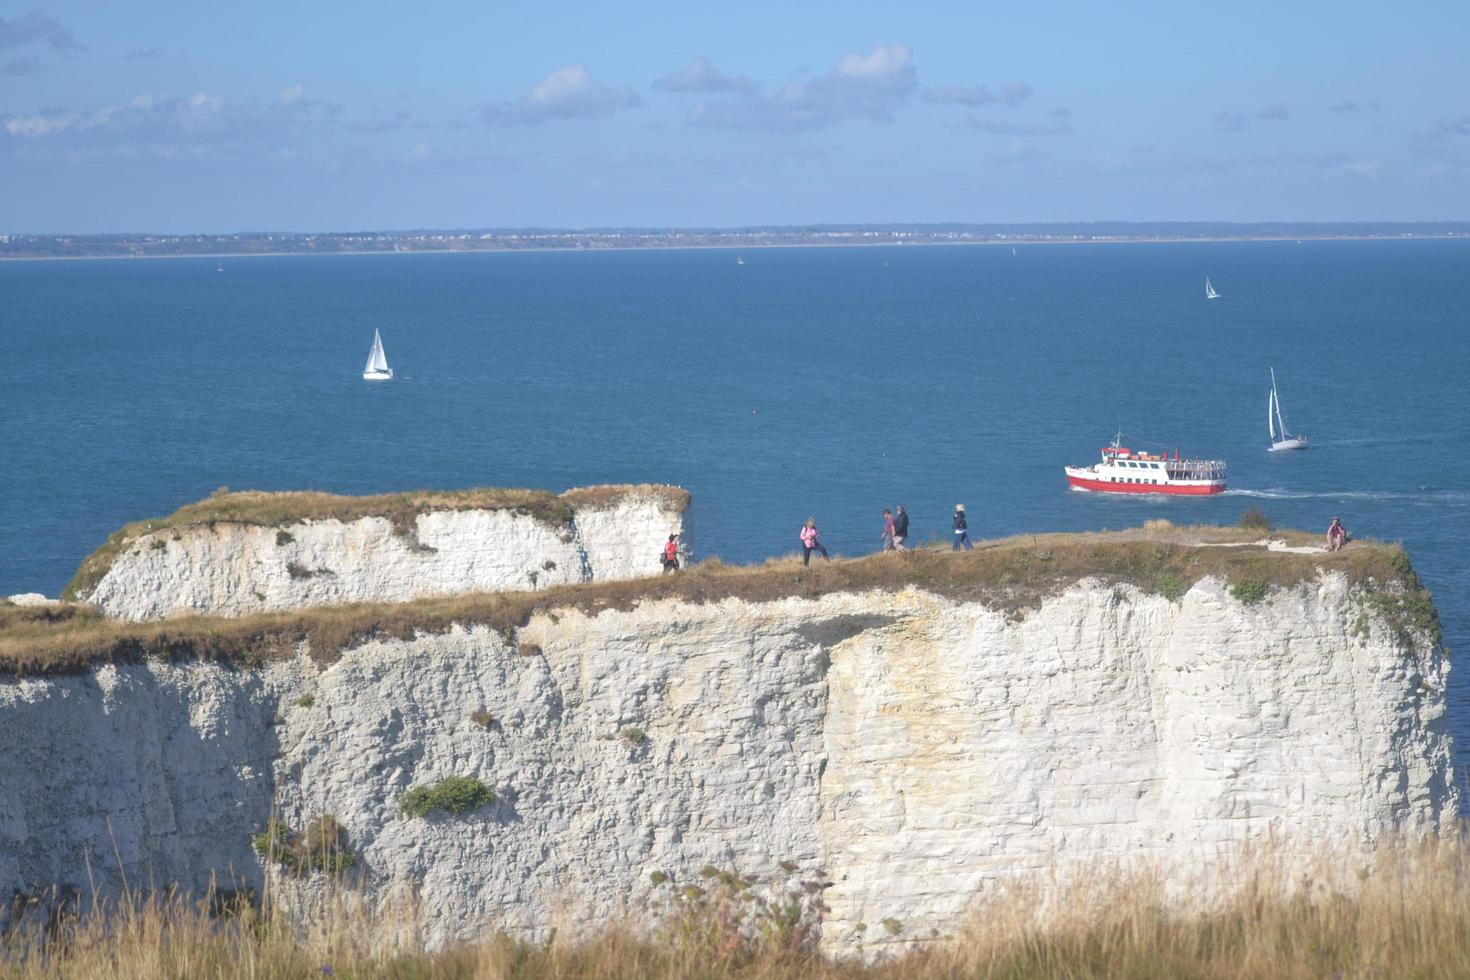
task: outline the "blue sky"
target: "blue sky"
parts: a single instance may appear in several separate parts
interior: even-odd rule
[[[1470,217],[1470,3],[1240,3],[1226,6],[1171,3],[577,3],[178,2],[0,4],[0,232],[343,230],[368,228],[1130,220],[1463,220]]]

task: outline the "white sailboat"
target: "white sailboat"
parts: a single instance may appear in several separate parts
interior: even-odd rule
[[[1273,367],[1271,373],[1271,387],[1268,398],[1268,430],[1271,441],[1270,452],[1308,449],[1307,437],[1300,435],[1289,435],[1282,416]]]
[[[217,262],[217,269],[216,271],[220,273],[224,272],[222,262]]]
[[[1221,294],[1214,289],[1208,276],[1205,281],[1205,297],[1210,300],[1220,298]]]
[[[375,329],[373,344],[363,373],[363,379],[373,381],[385,381],[393,378],[393,371],[388,366],[379,331]]]
[[[737,265],[745,265],[743,257],[737,255]]]

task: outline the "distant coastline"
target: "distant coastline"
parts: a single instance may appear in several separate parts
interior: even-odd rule
[[[926,225],[758,227],[737,229],[435,230],[338,233],[248,233],[212,235],[0,235],[0,261],[166,258],[235,258],[259,256],[453,254],[709,249],[748,250],[772,248],[968,245],[1008,246],[1238,242],[1437,240],[1470,239],[1470,222],[1436,223],[1139,223],[1028,225]]]

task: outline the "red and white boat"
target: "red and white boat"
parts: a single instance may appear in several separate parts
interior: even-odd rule
[[[1071,490],[1090,492],[1189,495],[1205,495],[1221,493],[1226,489],[1226,466],[1224,461],[1183,458],[1176,449],[1173,455],[1141,453],[1121,446],[1121,433],[1110,446],[1102,448],[1100,462],[1090,467],[1064,467]]]

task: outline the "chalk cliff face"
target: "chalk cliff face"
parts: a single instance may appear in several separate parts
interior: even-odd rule
[[[1078,583],[1020,619],[916,590],[703,605],[666,599],[621,610],[540,612],[511,636],[483,627],[358,646],[327,667],[304,658],[253,669],[166,663],[101,668],[75,677],[0,680],[0,890],[89,880],[116,889],[126,880],[205,887],[212,872],[259,885],[263,867],[248,845],[274,808],[293,827],[330,813],[344,825],[370,888],[415,883],[434,940],[468,939],[495,928],[537,937],[557,923],[597,924],[650,894],[652,871],[693,883],[704,865],[761,874],[788,860],[832,880],[821,938],[830,950],[870,949],[946,933],[1000,879],[1058,863],[1143,857],[1195,868],[1243,841],[1271,836],[1302,852],[1321,840],[1366,842],[1390,828],[1431,828],[1457,806],[1443,696],[1448,667],[1437,648],[1378,618],[1342,574],[1328,574],[1247,607],[1209,578],[1175,602],[1127,588]],[[496,803],[459,817],[405,818],[396,804],[403,791],[453,775],[476,776],[497,790]]]
[[[680,533],[685,557],[692,551],[692,529],[687,526],[687,495],[650,487],[648,492],[600,493],[569,491],[571,522],[560,526],[511,509],[433,511],[418,515],[408,533],[383,516],[369,516],[354,520],[304,520],[273,525],[221,522],[164,528],[134,538],[92,590],[78,598],[98,605],[108,616],[137,621],[184,613],[236,616],[250,613],[356,602],[402,601],[434,595],[546,588],[553,585],[659,574],[659,552],[670,533]]]

